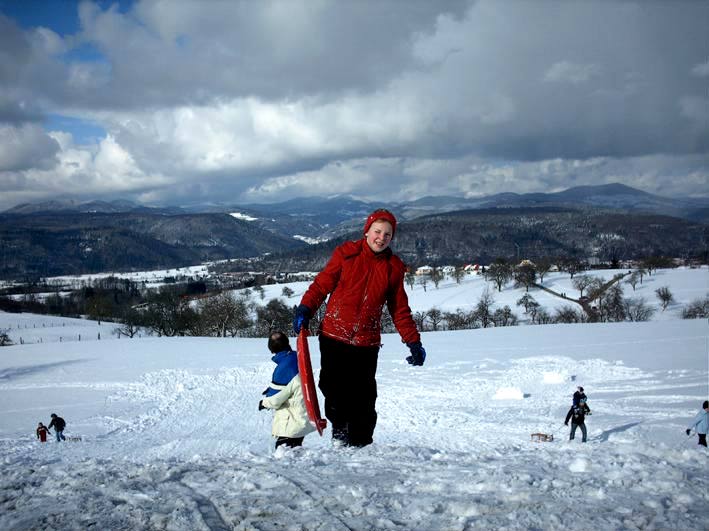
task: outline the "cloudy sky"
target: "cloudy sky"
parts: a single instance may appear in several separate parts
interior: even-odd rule
[[[709,196],[709,1],[693,1],[371,0],[205,1],[171,0],[72,2],[68,0],[0,0],[0,208],[63,196],[81,200],[126,198],[153,205],[210,202],[273,202],[300,196],[347,194],[366,199],[402,200],[441,194],[477,196],[501,192],[552,192],[579,185],[619,182],[665,196]]]

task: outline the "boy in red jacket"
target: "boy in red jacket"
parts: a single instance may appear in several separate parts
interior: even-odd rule
[[[382,209],[375,211],[368,217],[364,226],[364,237],[357,241],[349,241],[337,247],[327,265],[317,276],[302,298],[294,319],[294,330],[297,335],[302,327],[308,328],[310,318],[329,295],[326,312],[320,325],[319,336],[321,363],[319,386],[325,398],[325,415],[333,425],[333,439],[344,445],[361,447],[371,444],[377,417],[375,406],[377,393],[375,376],[380,345],[380,330],[383,305],[387,305],[395,327],[412,354],[406,360],[413,365],[423,365],[426,355],[413,319],[404,287],[405,265],[389,248],[396,229],[396,219],[390,211]]]

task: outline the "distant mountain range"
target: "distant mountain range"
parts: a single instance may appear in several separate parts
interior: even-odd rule
[[[270,267],[293,270],[322,263],[337,240],[359,236],[364,219],[374,208],[387,207],[401,220],[394,246],[410,262],[453,262],[473,257],[483,260],[519,254],[522,241],[526,247],[525,254],[577,254],[587,256],[603,254],[602,234],[618,234],[616,255],[630,257],[645,253],[701,256],[708,244],[709,199],[665,198],[618,184],[578,187],[555,193],[498,194],[481,198],[427,197],[412,201],[387,204],[367,202],[344,196],[325,198],[300,198],[274,204],[233,204],[159,208],[142,206],[128,201],[55,201],[19,205],[0,214],[0,278],[8,278],[184,266],[210,260],[249,258]],[[305,243],[330,240],[314,247]]]

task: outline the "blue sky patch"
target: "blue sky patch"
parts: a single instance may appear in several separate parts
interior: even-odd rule
[[[106,130],[95,122],[75,117],[56,114],[50,114],[45,121],[44,127],[48,131],[61,131],[71,133],[76,144],[84,145],[91,144],[96,144],[107,135]]]

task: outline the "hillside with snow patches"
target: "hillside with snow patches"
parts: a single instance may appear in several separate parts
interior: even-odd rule
[[[3,470],[0,482],[0,529],[342,530],[485,529],[707,529],[709,514],[709,453],[683,432],[709,394],[709,322],[679,319],[683,305],[709,294],[709,268],[660,270],[633,288],[623,284],[626,295],[641,297],[658,309],[649,322],[528,326],[423,333],[428,359],[423,367],[410,367],[404,360],[408,352],[396,335],[383,335],[378,372],[378,421],[374,445],[361,449],[334,448],[326,436],[308,435],[302,448],[274,450],[270,430],[271,413],[256,408],[273,370],[265,339],[167,338],[116,338],[109,323],[24,314],[0,314],[0,328],[24,343],[0,349],[0,442]],[[525,323],[523,311],[516,303],[523,291],[508,287],[499,292],[479,277],[408,289],[413,311],[471,309],[487,286],[495,296],[495,306],[509,305]],[[569,441],[563,421],[577,385],[584,385],[593,415],[587,418],[589,442]],[[82,437],[80,442],[37,442],[33,429],[54,411],[67,420],[66,436]],[[545,285],[576,296],[567,274],[547,275]],[[676,300],[663,313],[653,291],[668,285]],[[564,301],[535,290],[529,292],[550,312]],[[287,304],[296,304],[308,283],[293,283]],[[283,285],[265,286],[265,300],[281,296]],[[316,337],[309,339],[316,373],[320,363]],[[531,433],[553,434],[554,442],[532,442]],[[614,272],[593,272],[609,278]]]

